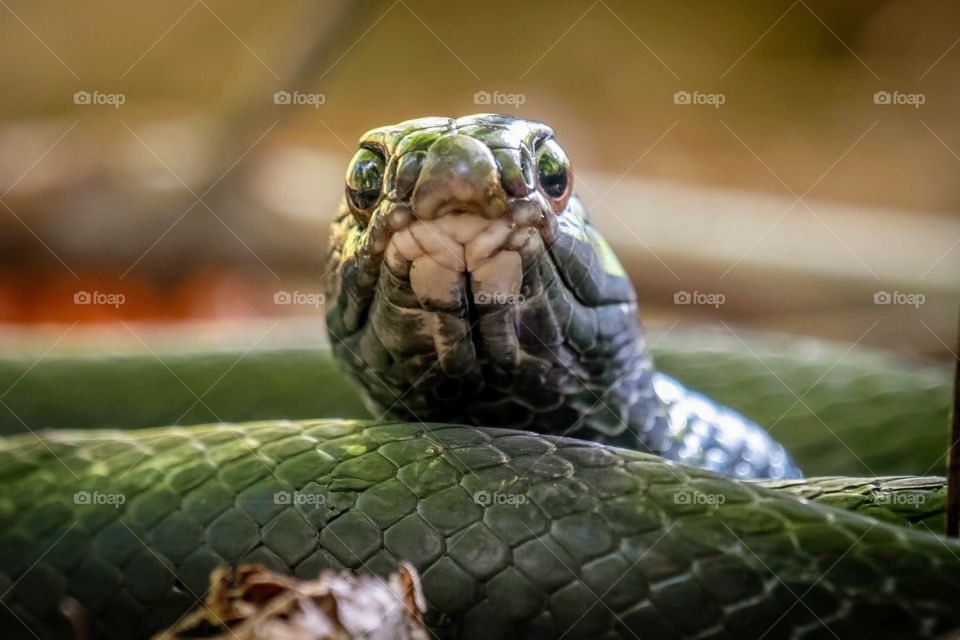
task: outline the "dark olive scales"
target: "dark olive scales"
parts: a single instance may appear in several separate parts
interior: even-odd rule
[[[68,637],[67,623],[57,612],[58,601],[68,595],[85,607],[94,637],[143,638],[172,622],[204,595],[212,567],[252,562],[308,578],[327,568],[387,573],[405,558],[422,572],[431,625],[438,634],[469,638],[691,637],[811,637],[828,629],[840,637],[924,637],[960,624],[960,545],[924,533],[796,498],[784,490],[774,491],[668,462],[654,456],[581,441],[508,430],[411,423],[375,425],[353,421],[275,422],[118,432],[50,432],[41,440],[29,435],[0,440],[0,586],[6,592],[0,622],[4,637],[30,637],[24,624],[41,639]],[[939,491],[932,479],[914,491]],[[801,491],[812,492],[817,481],[807,480]],[[827,481],[820,494],[837,489]]]

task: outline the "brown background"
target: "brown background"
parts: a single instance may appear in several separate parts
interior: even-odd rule
[[[327,224],[355,138],[372,126],[422,115],[456,115],[491,109],[473,102],[476,91],[523,94],[523,104],[499,109],[550,122],[574,161],[581,193],[633,276],[650,317],[668,322],[719,321],[812,334],[946,359],[955,329],[960,267],[958,74],[960,70],[960,6],[950,2],[483,2],[262,2],[69,3],[4,0],[0,13],[0,250],[0,321],[19,324],[246,318],[319,312],[272,304],[277,290],[317,291]],[[118,308],[72,304],[76,291],[123,292],[127,301]],[[718,308],[672,304],[677,291],[721,292],[727,301]],[[322,106],[297,108],[272,103],[275,90],[324,94]],[[925,295],[921,307],[872,304],[877,290]],[[73,104],[75,91],[121,93],[123,106]],[[676,91],[723,94],[722,107],[674,104]],[[923,95],[922,106],[874,104],[877,90]]]

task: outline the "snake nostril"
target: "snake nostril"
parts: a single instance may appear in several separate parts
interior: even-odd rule
[[[520,149],[520,160],[521,168],[525,183],[529,189],[535,188],[536,180],[536,163],[533,156],[526,146],[522,146]]]
[[[520,149],[496,149],[492,151],[498,167],[502,186],[507,193],[512,196],[522,196],[528,194],[534,187],[534,172],[533,161],[529,152],[522,146]]]
[[[401,157],[398,163],[396,174],[396,197],[399,199],[406,199],[412,193],[420,174],[423,163],[427,153],[423,151],[415,151],[406,154]]]

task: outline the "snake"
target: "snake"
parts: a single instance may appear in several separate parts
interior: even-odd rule
[[[630,280],[573,190],[572,166],[549,125],[513,116],[482,114],[459,118],[420,118],[364,133],[347,169],[343,200],[332,222],[324,279],[329,347],[290,347],[256,352],[175,350],[149,356],[102,352],[0,359],[6,414],[0,420],[0,625],[4,638],[66,638],[82,628],[86,638],[146,638],[173,624],[205,597],[213,569],[253,563],[307,579],[329,569],[387,574],[406,561],[420,571],[431,632],[440,638],[933,638],[960,628],[960,543],[939,535],[945,510],[944,478],[925,475],[942,465],[950,381],[944,369],[797,339],[672,329],[649,335],[639,323],[637,298]]]

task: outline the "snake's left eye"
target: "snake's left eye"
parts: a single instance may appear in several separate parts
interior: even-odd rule
[[[346,178],[346,196],[352,210],[361,222],[368,220],[372,209],[380,199],[386,164],[383,156],[371,149],[362,148],[354,156],[348,167]]]
[[[540,145],[537,150],[537,168],[538,182],[542,191],[552,199],[560,199],[566,195],[570,186],[570,163],[565,153],[556,141],[549,139]]]

